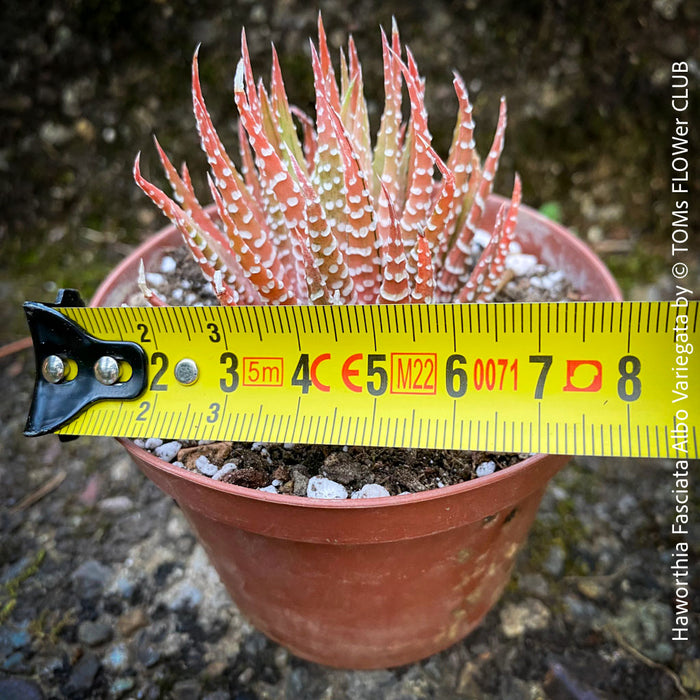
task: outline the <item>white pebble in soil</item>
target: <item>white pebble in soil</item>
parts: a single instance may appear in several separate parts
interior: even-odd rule
[[[178,441],[171,441],[161,445],[161,446],[155,448],[154,453],[156,456],[168,462],[172,462],[175,458],[182,446]]]
[[[538,263],[536,256],[525,254],[508,254],[505,263],[506,268],[512,271],[517,276],[529,276],[537,271]]]
[[[477,477],[486,476],[495,472],[496,466],[495,461],[486,461],[478,465],[476,469],[476,473]]]
[[[163,440],[158,438],[150,438],[145,441],[144,445],[145,449],[150,450],[154,450],[159,447],[163,444]]]
[[[174,258],[166,255],[161,259],[160,268],[160,272],[164,274],[169,274],[174,273],[177,267],[177,264]]]
[[[347,491],[343,485],[324,477],[318,476],[312,476],[309,480],[307,488],[307,497],[321,499],[346,499],[348,495]]]
[[[389,492],[380,484],[365,484],[359,491],[352,493],[351,498],[354,499],[363,499],[385,497],[390,496]]]
[[[219,469],[216,465],[212,464],[206,456],[202,455],[196,459],[195,464],[198,471],[202,474],[206,476],[212,477]]]
[[[239,467],[234,463],[226,463],[212,475],[212,480],[221,480],[225,476]]]
[[[278,492],[277,488],[273,485],[267,485],[269,486],[259,488],[258,490],[267,493],[277,494]]]

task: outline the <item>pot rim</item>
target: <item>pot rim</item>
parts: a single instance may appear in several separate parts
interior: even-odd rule
[[[273,494],[232,484],[224,483],[170,464],[125,438],[117,438],[127,451],[153,467],[171,476],[186,480],[197,486],[273,505],[298,507],[308,509],[367,511],[410,504],[425,503],[492,486],[520,475],[526,478],[527,472],[535,472],[542,466],[544,458],[551,456],[544,453],[533,454],[522,461],[492,474],[456,484],[414,493],[367,499],[318,499],[285,494]],[[607,296],[615,301],[622,300],[622,294],[618,285],[603,263],[585,243],[563,226],[551,220],[525,204],[521,204],[521,212],[537,225],[551,230],[582,258],[583,267],[592,265],[605,283]],[[161,247],[179,233],[171,223],[150,236],[135,249],[111,271],[99,286],[90,302],[90,306],[100,306],[114,289],[123,284],[126,275],[136,262]],[[510,200],[502,196],[493,194],[488,197],[496,207]],[[557,461],[563,465],[571,457],[557,454]],[[533,478],[532,490],[538,488],[538,480]]]

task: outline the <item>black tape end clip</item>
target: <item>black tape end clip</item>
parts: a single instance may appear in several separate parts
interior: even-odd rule
[[[24,308],[32,338],[35,354],[36,376],[31,405],[24,434],[31,437],[54,432],[70,421],[90,404],[105,400],[123,400],[136,398],[145,390],[147,374],[146,355],[143,349],[135,343],[127,341],[109,341],[96,338],[56,309],[61,308],[86,306],[76,289],[61,289],[54,304],[25,302]],[[75,437],[61,435],[62,441]]]

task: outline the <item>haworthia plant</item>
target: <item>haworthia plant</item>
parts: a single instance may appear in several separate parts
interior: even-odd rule
[[[424,99],[425,85],[409,48],[403,49],[395,22],[389,40],[382,30],[385,102],[376,143],[372,149],[361,67],[352,38],[346,56],[341,51],[340,84],[336,81],[322,21],[318,15],[319,46],[311,46],[315,93],[315,120],[289,104],[275,47],[269,92],[254,80],[246,39],[242,32],[242,55],[235,74],[234,96],[239,115],[240,169],[230,158],[214,127],[202,95],[196,51],[192,68],[192,98],[198,133],[211,170],[207,176],[214,207],[203,207],[194,192],[186,165],[178,172],[156,140],[156,147],[173,192],[172,199],[142,176],[138,155],[134,167],[135,181],[177,227],[222,304],[374,304],[491,301],[503,279],[506,255],[513,240],[522,190],[516,174],[510,206],[502,205],[484,248],[472,246],[479,230],[504,143],[507,107],[502,99],[494,141],[482,165],[475,149],[472,109],[463,79],[455,73],[453,83],[460,107],[448,158],[443,161],[432,147]],[[139,281],[150,304],[164,303],[146,287],[143,274]],[[402,119],[402,90],[405,83],[409,100],[407,121]]]

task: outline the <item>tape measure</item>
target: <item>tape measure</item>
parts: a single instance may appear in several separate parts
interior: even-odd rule
[[[66,292],[59,305],[25,304],[36,352],[37,380],[26,434],[81,435],[403,447],[610,456],[698,458],[699,366],[697,347],[698,301],[682,307],[670,302],[596,302],[450,305],[85,308]]]

